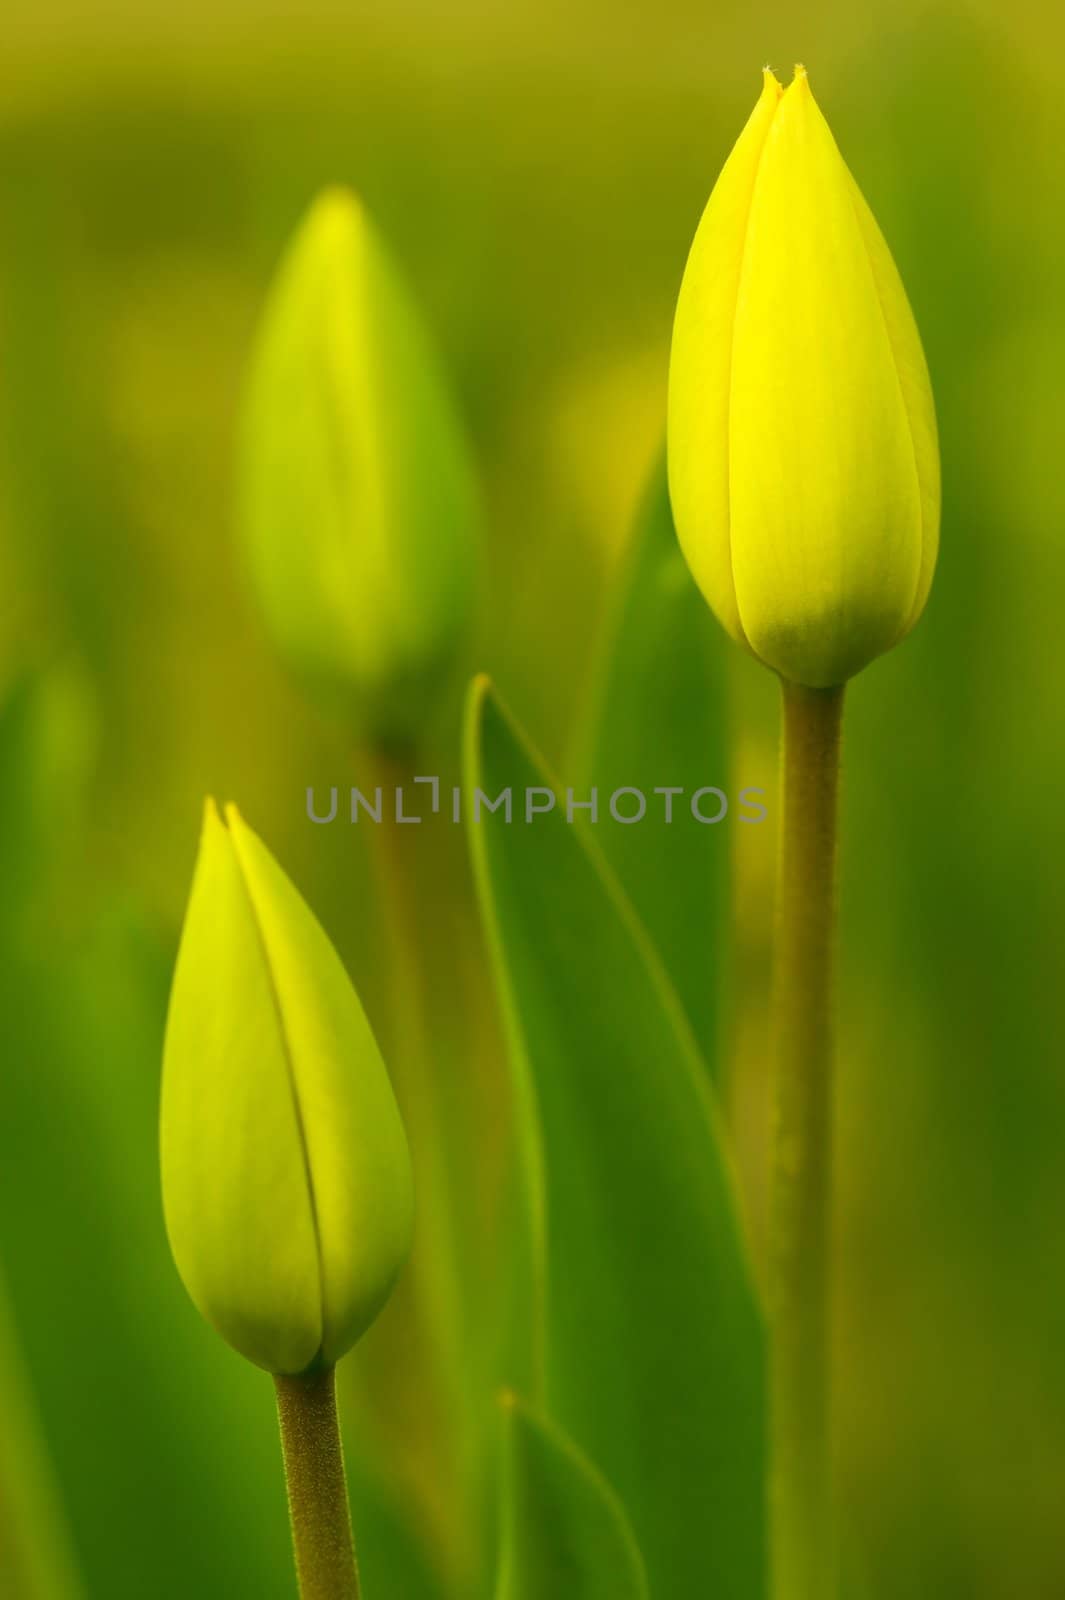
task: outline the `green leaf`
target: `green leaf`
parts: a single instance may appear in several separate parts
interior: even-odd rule
[[[62,659],[21,671],[0,698],[0,881],[4,887],[0,906],[0,941],[45,937],[60,901],[68,906],[75,899],[86,871],[78,831],[85,808],[95,742],[95,716],[91,693],[76,665]]]
[[[24,1600],[78,1600],[82,1592],[52,1470],[31,1397],[29,1379],[17,1347],[15,1329],[8,1310],[6,1285],[0,1278],[0,1400],[4,1421],[0,1434],[0,1593]]]
[[[590,711],[577,754],[585,785],[597,785],[600,797],[599,841],[663,959],[707,1060],[715,1066],[724,938],[718,937],[727,916],[729,831],[736,823],[732,793],[728,818],[717,824],[702,824],[691,815],[691,795],[706,785],[727,790],[726,689],[726,646],[719,627],[691,577],[674,532],[664,466],[660,462],[643,504],[615,595]],[[649,798],[648,817],[640,824],[623,824],[612,818],[604,799],[621,786],[635,786]],[[682,787],[686,794],[674,797],[672,823],[665,822],[665,798],[653,792],[667,786]],[[712,929],[713,941],[691,937],[696,928]],[[714,815],[714,801],[707,796],[703,813]]]
[[[496,1600],[649,1600],[644,1564],[624,1510],[613,1490],[564,1433],[509,1394],[505,1401],[504,1491],[501,1556]]]
[[[524,821],[523,791],[530,786],[555,788],[482,679],[469,694],[466,733],[466,820],[507,1033],[515,1103],[517,1158],[526,1197],[531,1308],[526,1336],[508,1355],[514,1371],[537,1369],[527,1346],[543,1337],[546,1407],[613,1484],[628,1510],[656,1594],[679,1600],[714,1595],[756,1600],[764,1593],[763,1331],[740,1236],[733,1185],[724,1156],[708,1078],[675,995],[643,929],[586,828],[567,822],[564,808]],[[509,785],[517,803],[509,826],[502,810],[472,815],[477,789],[494,798]]]
[[[167,1249],[159,1200],[157,1071],[169,962],[135,914],[101,903],[88,933],[72,946],[56,931],[53,950],[32,960],[8,958],[0,967],[0,994],[9,1034],[10,1056],[0,1086],[6,1153],[0,1168],[0,1247],[29,1381],[32,1385],[88,1594],[172,1600],[251,1593],[266,1600],[288,1600],[292,1590],[290,1545],[272,1385],[206,1331],[183,1290]]]
[[[345,1458],[360,1576],[365,1594],[389,1600],[445,1600],[444,1586],[430,1567],[430,1554],[415,1530],[410,1496],[388,1482],[380,1470],[380,1442],[357,1438],[353,1443],[350,1433],[345,1429]]]

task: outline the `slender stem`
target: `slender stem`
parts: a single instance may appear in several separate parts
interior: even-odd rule
[[[464,1466],[457,1455],[464,1398],[458,1389],[465,1365],[459,1292],[460,1268],[453,1174],[449,1171],[447,1149],[451,1129],[447,1090],[429,1025],[432,985],[439,981],[426,931],[426,897],[434,892],[422,872],[431,866],[430,813],[420,825],[406,825],[397,820],[398,795],[408,816],[424,811],[424,797],[413,787],[414,753],[369,743],[355,757],[356,776],[371,801],[378,790],[382,801],[381,822],[370,825],[369,858],[381,920],[387,1053],[417,1170],[418,1212],[411,1262],[399,1295],[410,1295],[408,1315],[393,1323],[393,1340],[383,1355],[388,1375],[374,1371],[375,1393],[393,1420],[401,1416],[407,1467],[451,1570],[464,1571],[472,1558],[464,1542],[465,1517],[455,1514],[455,1498],[465,1492]],[[397,1337],[407,1343],[398,1351]]]
[[[832,1512],[829,1369],[830,1213],[834,1029],[833,1012],[838,775],[843,689],[812,690],[784,683],[781,836],[775,963],[774,1143],[770,1216],[771,1424],[771,1523],[773,1547],[774,1600],[830,1600],[835,1592],[835,1544]]]
[[[396,821],[397,796],[402,793],[406,807],[412,807],[411,765],[379,748],[367,750],[361,760],[374,788],[382,792],[382,821],[373,827],[371,853],[386,945],[386,967],[389,979],[390,1059],[402,1092],[402,1107],[416,1161],[422,1216],[432,1219],[432,1247],[419,1249],[417,1239],[411,1268],[426,1297],[425,1318],[433,1334],[441,1378],[453,1376],[460,1349],[457,1248],[453,1210],[453,1189],[446,1156],[447,1113],[442,1082],[431,1043],[427,1013],[431,975],[425,952],[425,913],[418,901],[426,892],[419,880],[417,831]]]
[[[372,832],[371,867],[376,876],[378,897],[383,915],[391,989],[390,998],[392,1046],[405,1074],[417,1073],[419,1091],[426,1071],[425,981],[419,957],[417,894],[413,881],[412,853],[418,842],[410,838],[410,829],[396,822],[397,795],[402,794],[405,806],[412,807],[412,767],[408,759],[373,745],[360,753],[357,764],[365,775],[370,796],[380,789],[383,816]]]
[[[301,1600],[359,1600],[360,1592],[335,1395],[335,1368],[327,1367],[304,1375],[275,1377],[278,1411],[294,1549]]]

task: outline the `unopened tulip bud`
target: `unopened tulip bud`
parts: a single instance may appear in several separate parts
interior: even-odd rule
[[[841,683],[903,638],[925,606],[936,558],[941,496],[934,406],[919,335],[892,257],[810,91],[805,71],[799,67],[786,92],[767,70],[764,90],[711,195],[692,246],[677,306],[671,357],[669,404],[669,477],[677,532],[695,579],[726,630],[786,679],[815,689]]]
[[[360,1002],[326,934],[260,840],[230,806],[225,825],[209,802],[170,1000],[162,1088],[161,1144],[164,1209],[173,1256],[191,1297],[205,1318],[247,1359],[275,1374],[297,1374],[317,1363],[330,1366],[353,1344],[382,1308],[408,1250],[412,1224],[412,1187],[406,1139],[387,1073]]]
[[[401,740],[415,732],[450,670],[471,611],[474,590],[476,531],[475,485],[465,440],[418,310],[361,202],[347,190],[330,189],[318,198],[287,250],[265,311],[252,367],[243,438],[241,523],[251,581],[267,628],[278,650],[298,675],[367,734]]]

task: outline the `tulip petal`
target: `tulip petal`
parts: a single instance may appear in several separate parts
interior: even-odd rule
[[[209,801],[171,998],[164,1061],[161,1131],[164,1207],[175,1261],[201,1314],[246,1358],[274,1373],[300,1373],[317,1360],[335,1362],[368,1326],[385,1300],[410,1245],[413,1200],[406,1138],[384,1064],[357,996],[328,938],[289,880],[233,807],[227,808],[228,830]]]
[[[383,240],[355,194],[332,188],[318,197],[289,247],[269,298],[252,365],[243,429],[240,524],[252,585],[269,632],[281,653],[305,680],[373,732],[396,736],[419,724],[466,624],[472,600],[476,553],[476,494],[468,449],[427,332]]]
[[[856,183],[851,179],[851,194],[870,260],[881,308],[886,322],[914,450],[920,493],[922,528],[922,556],[917,589],[902,634],[908,632],[923,611],[930,590],[938,553],[941,500],[941,474],[937,424],[929,374],[919,332],[898,270],[874,215]]]
[[[271,977],[244,880],[229,834],[209,802],[174,981],[167,1030],[162,1093],[161,1152],[166,1223],[174,1257],[192,1299],[206,1319],[247,1359],[271,1371],[299,1371],[311,1364],[322,1342],[321,1298],[315,1233],[304,1152],[294,1112],[293,1094]]]
[[[762,93],[724,167],[703,214],[685,269],[674,322],[669,391],[669,487],[678,536],[694,577],[713,610],[732,635],[743,643],[744,631],[736,599],[730,548],[729,474],[729,403],[734,319],[751,204],[762,150],[782,96],[781,86],[767,68]]]
[[[769,127],[755,182],[737,302],[732,365],[729,445],[732,559],[738,612],[753,650],[785,676],[815,687],[841,682],[897,640],[915,604],[922,561],[922,507],[915,446],[864,231],[853,204],[853,182],[810,91],[805,72],[798,70]]]
[[[233,807],[226,808],[230,834],[267,956],[286,1044],[301,1135],[304,1141],[321,1272],[322,1358],[335,1362],[355,1341],[382,1308],[409,1248],[412,1228],[412,1184],[406,1138],[386,1068],[360,1002],[334,948],[294,886]]]

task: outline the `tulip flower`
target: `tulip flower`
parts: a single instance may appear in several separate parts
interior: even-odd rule
[[[678,536],[694,578],[725,629],[781,677],[783,712],[780,854],[774,941],[774,1155],[769,1232],[771,1529],[773,1600],[835,1600],[837,1572],[830,1417],[830,1259],[838,783],[845,681],[908,634],[925,606],[936,558],[941,498],[934,404],[918,333],[892,257],[799,68],[786,92],[767,69],[762,93],[713,190],[689,255],[675,317],[669,383],[668,452],[670,491]]]
[[[296,1374],[335,1363],[370,1324],[383,1304],[408,1250],[412,1224],[412,1187],[405,1135],[384,1064],[355,991],[324,931],[260,840],[228,806],[225,825],[209,801],[168,1011],[162,1092],[161,1143],[164,1208],[172,1252],[189,1294],[205,1318],[248,1360],[275,1374]]]
[[[812,95],[803,67],[785,92],[767,69],[762,95],[718,179],[691,248],[676,310],[670,369],[668,430],[670,487],[677,532],[691,570],[707,601],[729,633],[788,681],[817,689],[842,683],[909,632],[925,607],[937,553],[940,491],[936,422],[928,375],[917,329],[892,257]]]
[[[285,255],[266,307],[253,360],[244,422],[241,481],[241,532],[251,583],[270,637],[293,670],[364,733],[388,743],[400,742],[417,730],[448,674],[472,606],[476,548],[475,488],[466,443],[419,312],[362,203],[346,189],[328,189],[316,200]]]

